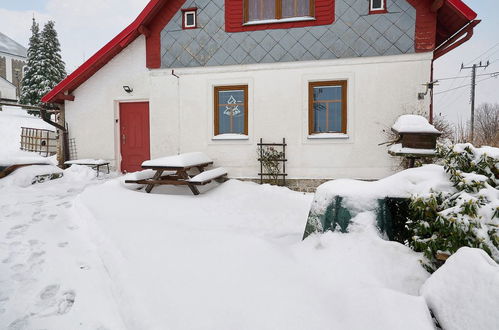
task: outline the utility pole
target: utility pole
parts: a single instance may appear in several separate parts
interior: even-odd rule
[[[480,60],[480,64],[474,64],[469,67],[465,67],[463,63],[460,70],[466,69],[470,69],[472,70],[471,79],[471,95],[470,99],[471,105],[471,116],[470,139],[473,144],[474,138],[474,123],[475,103],[476,81],[476,72],[477,68],[487,68],[490,64],[489,60],[484,66]]]

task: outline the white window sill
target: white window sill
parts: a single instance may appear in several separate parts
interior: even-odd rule
[[[246,135],[240,134],[222,134],[212,137],[212,140],[247,140],[250,138]]]
[[[319,134],[308,135],[308,139],[349,139],[349,137],[347,134],[339,133],[317,133]]]
[[[256,25],[264,24],[279,23],[291,22],[312,21],[316,21],[315,17],[305,16],[303,17],[295,17],[279,19],[268,19],[264,20],[250,21],[243,24],[243,26]]]

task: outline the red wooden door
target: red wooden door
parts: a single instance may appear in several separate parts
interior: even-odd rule
[[[150,159],[150,141],[149,118],[149,102],[133,102],[131,103],[120,103],[119,107],[120,125],[121,167],[121,172],[133,172],[141,170],[141,165],[143,161]]]

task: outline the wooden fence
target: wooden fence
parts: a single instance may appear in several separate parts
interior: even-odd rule
[[[48,130],[32,128],[22,127],[21,138],[21,144],[20,149],[26,151],[39,153],[42,156],[46,157],[51,156],[57,153],[58,140],[56,132]]]

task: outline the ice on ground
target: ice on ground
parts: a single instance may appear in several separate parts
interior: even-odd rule
[[[165,157],[149,160],[142,163],[142,166],[154,166],[177,167],[184,167],[196,165],[204,163],[208,163],[212,161],[207,155],[201,152],[190,152],[192,153],[187,153]]]
[[[425,117],[418,115],[401,115],[396,121],[392,128],[394,130],[397,132],[410,133],[441,133],[432,125],[431,125]]]
[[[447,330],[490,329],[496,329],[499,325],[499,266],[482,249],[474,249],[465,247],[460,249],[447,260],[445,264],[430,277],[423,286],[421,292],[443,328]]]
[[[381,199],[387,197],[395,197],[408,198],[413,194],[425,194],[434,191],[450,192],[454,190],[448,176],[442,166],[436,165],[424,165],[424,166],[405,170],[383,179],[373,182],[348,179],[339,179],[327,182],[318,187],[314,199],[312,206],[312,210],[317,214],[323,214],[330,203],[335,196],[340,196],[344,197],[344,205],[355,211],[359,211],[373,209],[377,206],[377,199]]]

